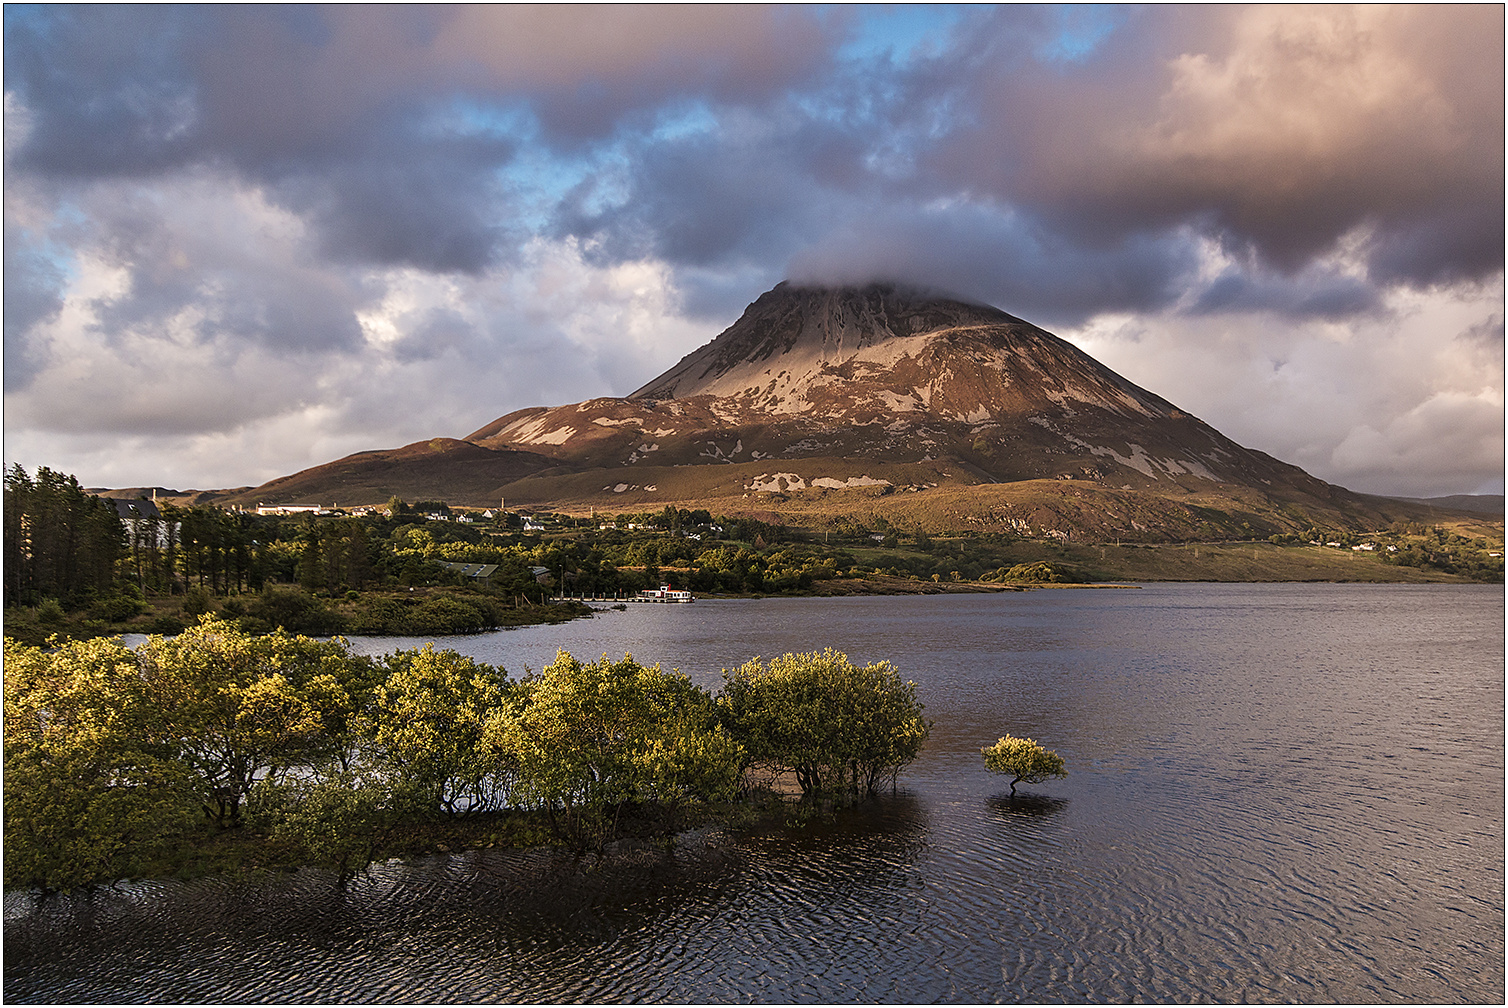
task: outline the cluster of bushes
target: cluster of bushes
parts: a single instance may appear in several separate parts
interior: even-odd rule
[[[1002,567],[981,576],[981,580],[996,583],[1064,583],[1081,580],[1060,565],[1056,566],[1039,560],[1038,562],[1018,564],[1008,567]]]
[[[916,757],[929,729],[912,685],[885,662],[860,668],[833,651],[751,662],[727,674],[724,689],[716,695],[675,674],[633,660],[582,662],[562,651],[552,665],[514,681],[504,671],[431,646],[374,659],[352,655],[344,643],[278,633],[257,637],[224,620],[208,617],[176,638],[154,637],[133,650],[112,639],[68,642],[51,651],[5,642],[5,885],[61,889],[141,873],[171,850],[217,831],[248,824],[316,861],[349,871],[365,866],[396,828],[415,821],[456,820],[510,809],[545,821],[557,842],[579,852],[599,849],[616,835],[624,811],[647,812],[672,830],[690,805],[732,799],[762,772],[793,773],[804,795],[854,797],[873,789]]]

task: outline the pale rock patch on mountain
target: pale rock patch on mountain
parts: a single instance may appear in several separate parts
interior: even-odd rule
[[[808,480],[796,473],[777,473],[773,474],[763,474],[745,483],[745,489],[751,492],[789,492],[802,490],[808,487],[827,489],[846,489],[864,487],[895,486],[891,481],[863,476],[842,479],[824,476]]]

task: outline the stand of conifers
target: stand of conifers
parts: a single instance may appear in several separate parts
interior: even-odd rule
[[[342,639],[324,641],[282,633],[254,635],[208,617],[177,637],[154,636],[133,649],[114,639],[60,642],[45,650],[6,642],[4,673],[5,886],[57,891],[134,875],[157,853],[246,825],[345,875],[365,867],[393,831],[424,821],[454,821],[509,810],[547,821],[554,842],[577,852],[598,851],[616,836],[623,813],[650,810],[671,830],[683,812],[701,803],[735,801],[758,774],[792,775],[805,797],[851,799],[873,790],[916,757],[929,730],[913,686],[885,662],[859,667],[831,649],[725,669],[722,691],[712,694],[682,675],[624,658],[583,663],[564,651],[547,668],[520,677],[433,646],[370,658],[352,654]]]

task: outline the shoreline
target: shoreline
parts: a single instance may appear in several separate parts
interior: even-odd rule
[[[1156,584],[1311,584],[1502,585],[1503,581],[1488,581],[1448,575],[1429,577],[1190,577],[1182,578],[1154,577],[1109,581],[996,583],[992,582],[929,582],[890,575],[874,575],[864,578],[845,578],[816,582],[811,589],[791,592],[749,593],[709,592],[695,596],[697,600],[756,600],[774,598],[890,597],[953,594],[993,594],[1051,589],[1137,589]],[[496,625],[459,630],[388,627],[373,629],[295,627],[288,632],[353,638],[416,637],[443,639],[495,632],[499,630],[568,622],[628,601],[620,599],[568,598],[530,609],[509,610],[511,618]],[[174,628],[146,619],[100,626],[73,619],[43,626],[30,617],[31,611],[18,607],[7,610],[3,637],[24,644],[43,647],[53,635],[64,641],[157,634],[176,635],[198,618],[181,617]],[[266,627],[253,632],[268,633],[276,628]]]
[[[577,851],[553,838],[544,812],[513,809],[447,818],[417,818],[401,825],[385,843],[375,843],[368,861],[359,867],[347,868],[313,857],[286,842],[275,839],[265,827],[248,823],[218,830],[206,824],[196,833],[177,836],[170,848],[144,853],[134,872],[116,878],[101,878],[64,890],[44,890],[32,885],[3,889],[5,899],[24,896],[41,902],[50,897],[89,893],[128,883],[187,883],[220,877],[238,879],[284,875],[307,869],[331,871],[352,879],[378,866],[440,856],[448,857],[481,851],[515,852],[545,849],[589,864],[603,856],[635,851],[673,849],[689,838],[703,838],[707,847],[719,846],[705,839],[715,834],[756,833],[786,825],[796,818],[822,817],[864,803],[866,796],[842,805],[832,799],[791,801],[775,790],[760,788],[745,799],[699,805],[681,810],[678,821],[666,822],[653,814],[629,815],[620,820],[620,834],[596,851]]]

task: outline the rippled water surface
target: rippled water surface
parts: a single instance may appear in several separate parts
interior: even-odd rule
[[[914,681],[936,724],[924,755],[902,775],[898,792],[820,826],[756,836],[688,835],[673,849],[622,850],[591,872],[547,851],[479,852],[380,865],[342,890],[325,872],[305,871],[272,880],[120,884],[81,898],[5,897],[6,1001],[994,1002],[999,1001],[1502,1001],[1504,995],[1503,588],[1469,586],[1179,585],[977,596],[699,602],[691,606],[636,606],[573,623],[452,639],[446,644],[517,672],[549,663],[558,647],[585,658],[631,652],[716,687],[720,670],[756,656],[835,646],[859,662],[889,659]],[[1065,756],[1071,777],[1020,790],[985,772],[978,749],[1006,732],[1038,738]],[[377,653],[417,642],[367,638],[352,645]]]

